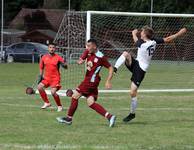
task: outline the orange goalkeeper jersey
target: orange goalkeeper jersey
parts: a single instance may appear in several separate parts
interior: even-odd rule
[[[43,70],[44,68],[44,79],[49,80],[60,80],[60,75],[59,68],[61,63],[65,63],[65,61],[62,57],[57,54],[52,55],[48,54],[45,55],[41,58],[39,66],[40,66],[40,70]]]

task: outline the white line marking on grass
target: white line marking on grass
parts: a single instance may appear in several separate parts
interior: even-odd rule
[[[22,97],[0,97],[0,100],[5,100],[5,99],[9,100],[12,99],[27,99],[29,97],[24,96]]]
[[[34,149],[47,150],[64,149],[96,149],[127,149],[130,148],[126,145],[127,146],[111,145],[72,145],[65,145],[59,144],[53,145],[47,144],[33,145],[17,144],[0,144],[0,148],[7,149],[13,148],[18,149]],[[170,145],[162,145],[158,146],[153,146],[149,147],[145,148],[151,150],[160,148],[165,149],[167,149],[172,146]],[[179,148],[184,149],[186,149],[185,148],[189,150],[190,149],[194,149],[194,146],[192,145],[188,145],[180,144],[182,145],[177,145]],[[132,147],[137,147],[137,149],[142,146],[135,144],[130,144],[134,146]]]
[[[76,149],[80,148],[80,146],[74,145],[59,145],[61,146],[55,145],[32,145],[16,144],[0,144],[0,146],[4,147],[5,148],[15,148],[19,149],[17,148],[22,149],[39,149],[43,150],[42,149],[46,150],[51,149],[51,150],[60,149]]]
[[[141,93],[159,93],[174,92],[194,92],[194,89],[139,89],[138,92]],[[131,91],[129,90],[99,90],[99,93],[128,93]],[[61,96],[66,96],[66,90],[59,90],[57,93]],[[49,95],[51,95],[51,91],[50,90],[46,90],[46,93]],[[36,89],[36,94],[40,94],[39,93]]]
[[[0,147],[7,148],[28,149],[39,149],[43,150],[42,149],[46,150],[65,149],[82,149],[86,148],[87,150],[87,148],[92,149],[119,149],[128,148],[124,146],[106,145],[89,145],[91,146],[85,145],[60,145],[62,144],[58,145],[59,144],[55,145],[44,144],[40,145],[33,145],[17,144],[0,144]]]
[[[194,96],[192,95],[180,95],[182,96],[178,95],[177,96],[173,95],[156,95],[158,96],[154,95],[140,95],[137,97],[142,99],[147,98],[152,98],[152,99],[154,98],[158,100],[158,98],[162,99],[161,98],[165,100],[170,98],[171,99],[180,99],[185,100],[183,99],[189,98],[193,99]],[[113,100],[111,99],[115,100],[116,99],[118,100],[127,99],[131,100],[131,98],[129,94],[125,94],[120,95],[116,96],[118,95],[99,95],[98,98],[102,98],[106,100],[106,99],[110,100],[109,99]]]
[[[155,111],[159,110],[160,111],[194,111],[194,108],[179,108],[167,107],[165,108],[137,108],[137,110],[147,111],[151,110]],[[124,110],[129,110],[129,108],[125,108]]]
[[[41,110],[41,106],[34,105],[30,105],[26,104],[28,105],[15,104],[5,103],[1,103],[1,105],[15,107],[20,107],[33,108],[40,108]],[[55,109],[58,107],[54,106],[52,106],[50,107],[46,109]],[[66,109],[66,107],[63,108]]]
[[[141,93],[153,93],[168,92],[194,92],[194,89],[139,89],[138,92]],[[131,91],[129,90],[99,90],[99,92],[104,93],[127,93]]]
[[[158,111],[168,111],[166,110],[173,111],[194,111],[194,108],[185,107],[184,109],[184,107],[180,108],[182,107],[177,108],[169,107],[163,107],[159,108],[155,107],[152,107],[148,108],[137,108],[137,110],[142,111],[150,111],[148,110],[156,111],[160,110]],[[5,103],[1,103],[1,105],[15,107],[21,107],[40,108],[40,106],[34,105],[25,105],[15,104]],[[108,109],[123,110],[129,110],[129,108],[125,107],[127,108],[108,108]],[[55,109],[58,107],[52,106],[48,108],[46,109]],[[66,107],[64,107],[64,109],[69,109]]]
[[[24,105],[16,104],[6,103],[2,103],[0,104],[6,106],[19,107],[27,107],[34,108],[38,108],[38,106],[34,105]],[[40,107],[39,106],[39,108],[40,108]]]

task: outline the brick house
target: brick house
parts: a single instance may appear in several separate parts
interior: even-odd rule
[[[44,43],[47,41],[45,40],[54,40],[56,33],[57,32],[62,20],[64,16],[65,11],[64,10],[52,9],[34,9],[22,8],[21,10],[15,17],[11,22],[9,26],[10,29],[21,29],[26,31],[27,32],[23,35],[18,36],[23,40],[21,41],[28,41]]]

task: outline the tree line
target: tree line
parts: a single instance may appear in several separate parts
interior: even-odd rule
[[[103,11],[115,11],[134,12],[150,12],[151,6],[151,0],[122,0],[120,1],[116,0],[71,0],[71,10],[80,11],[94,10]],[[4,0],[4,12],[5,24],[8,24],[22,8],[33,8],[58,9],[64,9],[68,10],[68,4],[69,0]],[[192,0],[153,0],[153,12],[158,13],[190,13],[190,14],[194,13],[194,1]]]

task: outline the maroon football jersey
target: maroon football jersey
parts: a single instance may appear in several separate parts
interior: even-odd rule
[[[80,58],[84,60],[86,60],[86,70],[87,68],[86,72],[85,77],[83,82],[88,83],[94,83],[94,85],[98,85],[100,81],[100,77],[99,73],[101,69],[103,66],[107,68],[109,68],[111,65],[108,61],[106,57],[104,56],[102,52],[98,51],[95,53],[90,54],[88,50],[85,50],[81,57]]]

